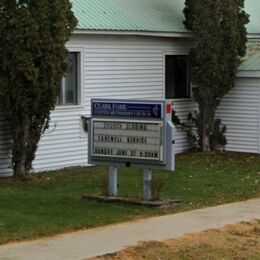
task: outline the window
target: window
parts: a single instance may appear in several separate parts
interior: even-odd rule
[[[60,94],[58,100],[58,104],[61,105],[77,105],[79,102],[79,76],[80,72],[79,67],[79,61],[80,57],[79,52],[70,52],[67,59],[68,69],[67,67],[67,72],[66,76],[62,79],[61,83]]]
[[[166,99],[179,98],[189,98],[190,96],[190,85],[188,75],[188,60],[187,56],[173,55],[166,55],[165,58],[165,74],[166,72],[165,79],[165,93]]]

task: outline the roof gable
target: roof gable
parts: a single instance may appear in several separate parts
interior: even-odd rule
[[[73,10],[79,22],[78,29],[85,30],[120,31],[158,32],[163,33],[188,33],[183,24],[184,14],[183,16],[184,0],[71,0],[73,6]],[[260,18],[260,0],[245,0],[245,9],[250,15],[250,23],[247,27],[250,34],[260,33],[260,28],[259,24]]]
[[[182,22],[183,18],[182,9],[185,7],[182,0],[173,1],[171,0],[95,0],[72,0],[73,5],[73,9],[79,21],[78,29],[101,30],[136,31],[159,32],[187,32]]]

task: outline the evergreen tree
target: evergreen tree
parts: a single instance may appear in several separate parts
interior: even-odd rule
[[[25,176],[30,171],[37,147],[39,141],[44,131],[48,128],[50,117],[50,111],[54,109],[59,91],[60,81],[66,70],[66,66],[65,61],[68,53],[65,47],[65,43],[69,40],[72,31],[75,27],[77,22],[71,10],[71,5],[69,0],[0,0],[0,107],[0,111],[4,112],[5,118],[9,126],[12,143],[12,157],[13,167],[15,175],[20,175]]]
[[[198,121],[198,130],[199,142],[203,151],[210,151],[210,143],[215,142],[210,138],[214,136],[214,126],[216,126],[215,112],[223,96],[229,92],[234,86],[234,82],[237,69],[241,62],[241,57],[245,55],[247,34],[245,25],[248,23],[248,16],[243,9],[244,7],[244,0],[186,0],[184,9],[185,19],[184,23],[187,29],[191,30],[195,34],[196,40],[196,46],[190,51],[190,76],[192,83],[196,86],[193,90],[195,101],[198,103],[199,111],[197,119]]]

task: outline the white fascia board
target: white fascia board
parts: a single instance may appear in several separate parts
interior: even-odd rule
[[[170,33],[162,32],[155,32],[135,31],[129,31],[109,30],[89,30],[81,29],[78,29],[74,30],[73,34],[80,35],[121,35],[140,36],[145,36],[162,37],[175,38],[173,37],[182,38],[192,38],[196,36],[193,33],[189,32],[168,32]],[[260,39],[260,33],[255,33],[257,34],[248,34],[247,37],[249,39]]]
[[[188,38],[192,38],[195,36],[191,33],[168,33],[152,32],[134,31],[122,31],[96,30],[82,30],[76,29],[78,30],[74,30],[73,34],[78,35],[86,35],[84,34],[91,35],[120,35],[139,36],[144,36],[163,37],[169,37],[175,38],[173,37],[184,38],[182,37]]]
[[[256,33],[258,34],[248,34],[247,37],[249,39],[260,39],[260,33]]]
[[[244,77],[251,78],[260,78],[260,71],[245,71],[241,70],[237,73],[236,77],[240,78]]]

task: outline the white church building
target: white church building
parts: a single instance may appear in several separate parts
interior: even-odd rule
[[[61,96],[55,110],[52,112],[50,126],[41,139],[36,158],[33,163],[33,171],[45,171],[69,167],[88,165],[88,134],[84,129],[82,117],[90,115],[90,98],[107,98],[155,100],[168,99],[173,100],[175,109],[180,119],[186,119],[188,114],[196,108],[187,74],[187,56],[194,41],[193,35],[184,28],[183,21],[184,0],[71,0],[74,12],[79,21],[78,26],[67,45],[70,52],[69,57],[69,72],[62,82]],[[245,0],[245,9],[250,15],[250,22],[247,27],[248,33],[248,53],[237,74],[236,85],[222,101],[217,113],[227,127],[227,141],[226,150],[231,151],[260,154],[260,2],[255,0]],[[8,127],[0,114],[0,178],[12,175],[10,143]],[[189,148],[186,134],[178,130],[176,138],[176,152],[181,153]]]

